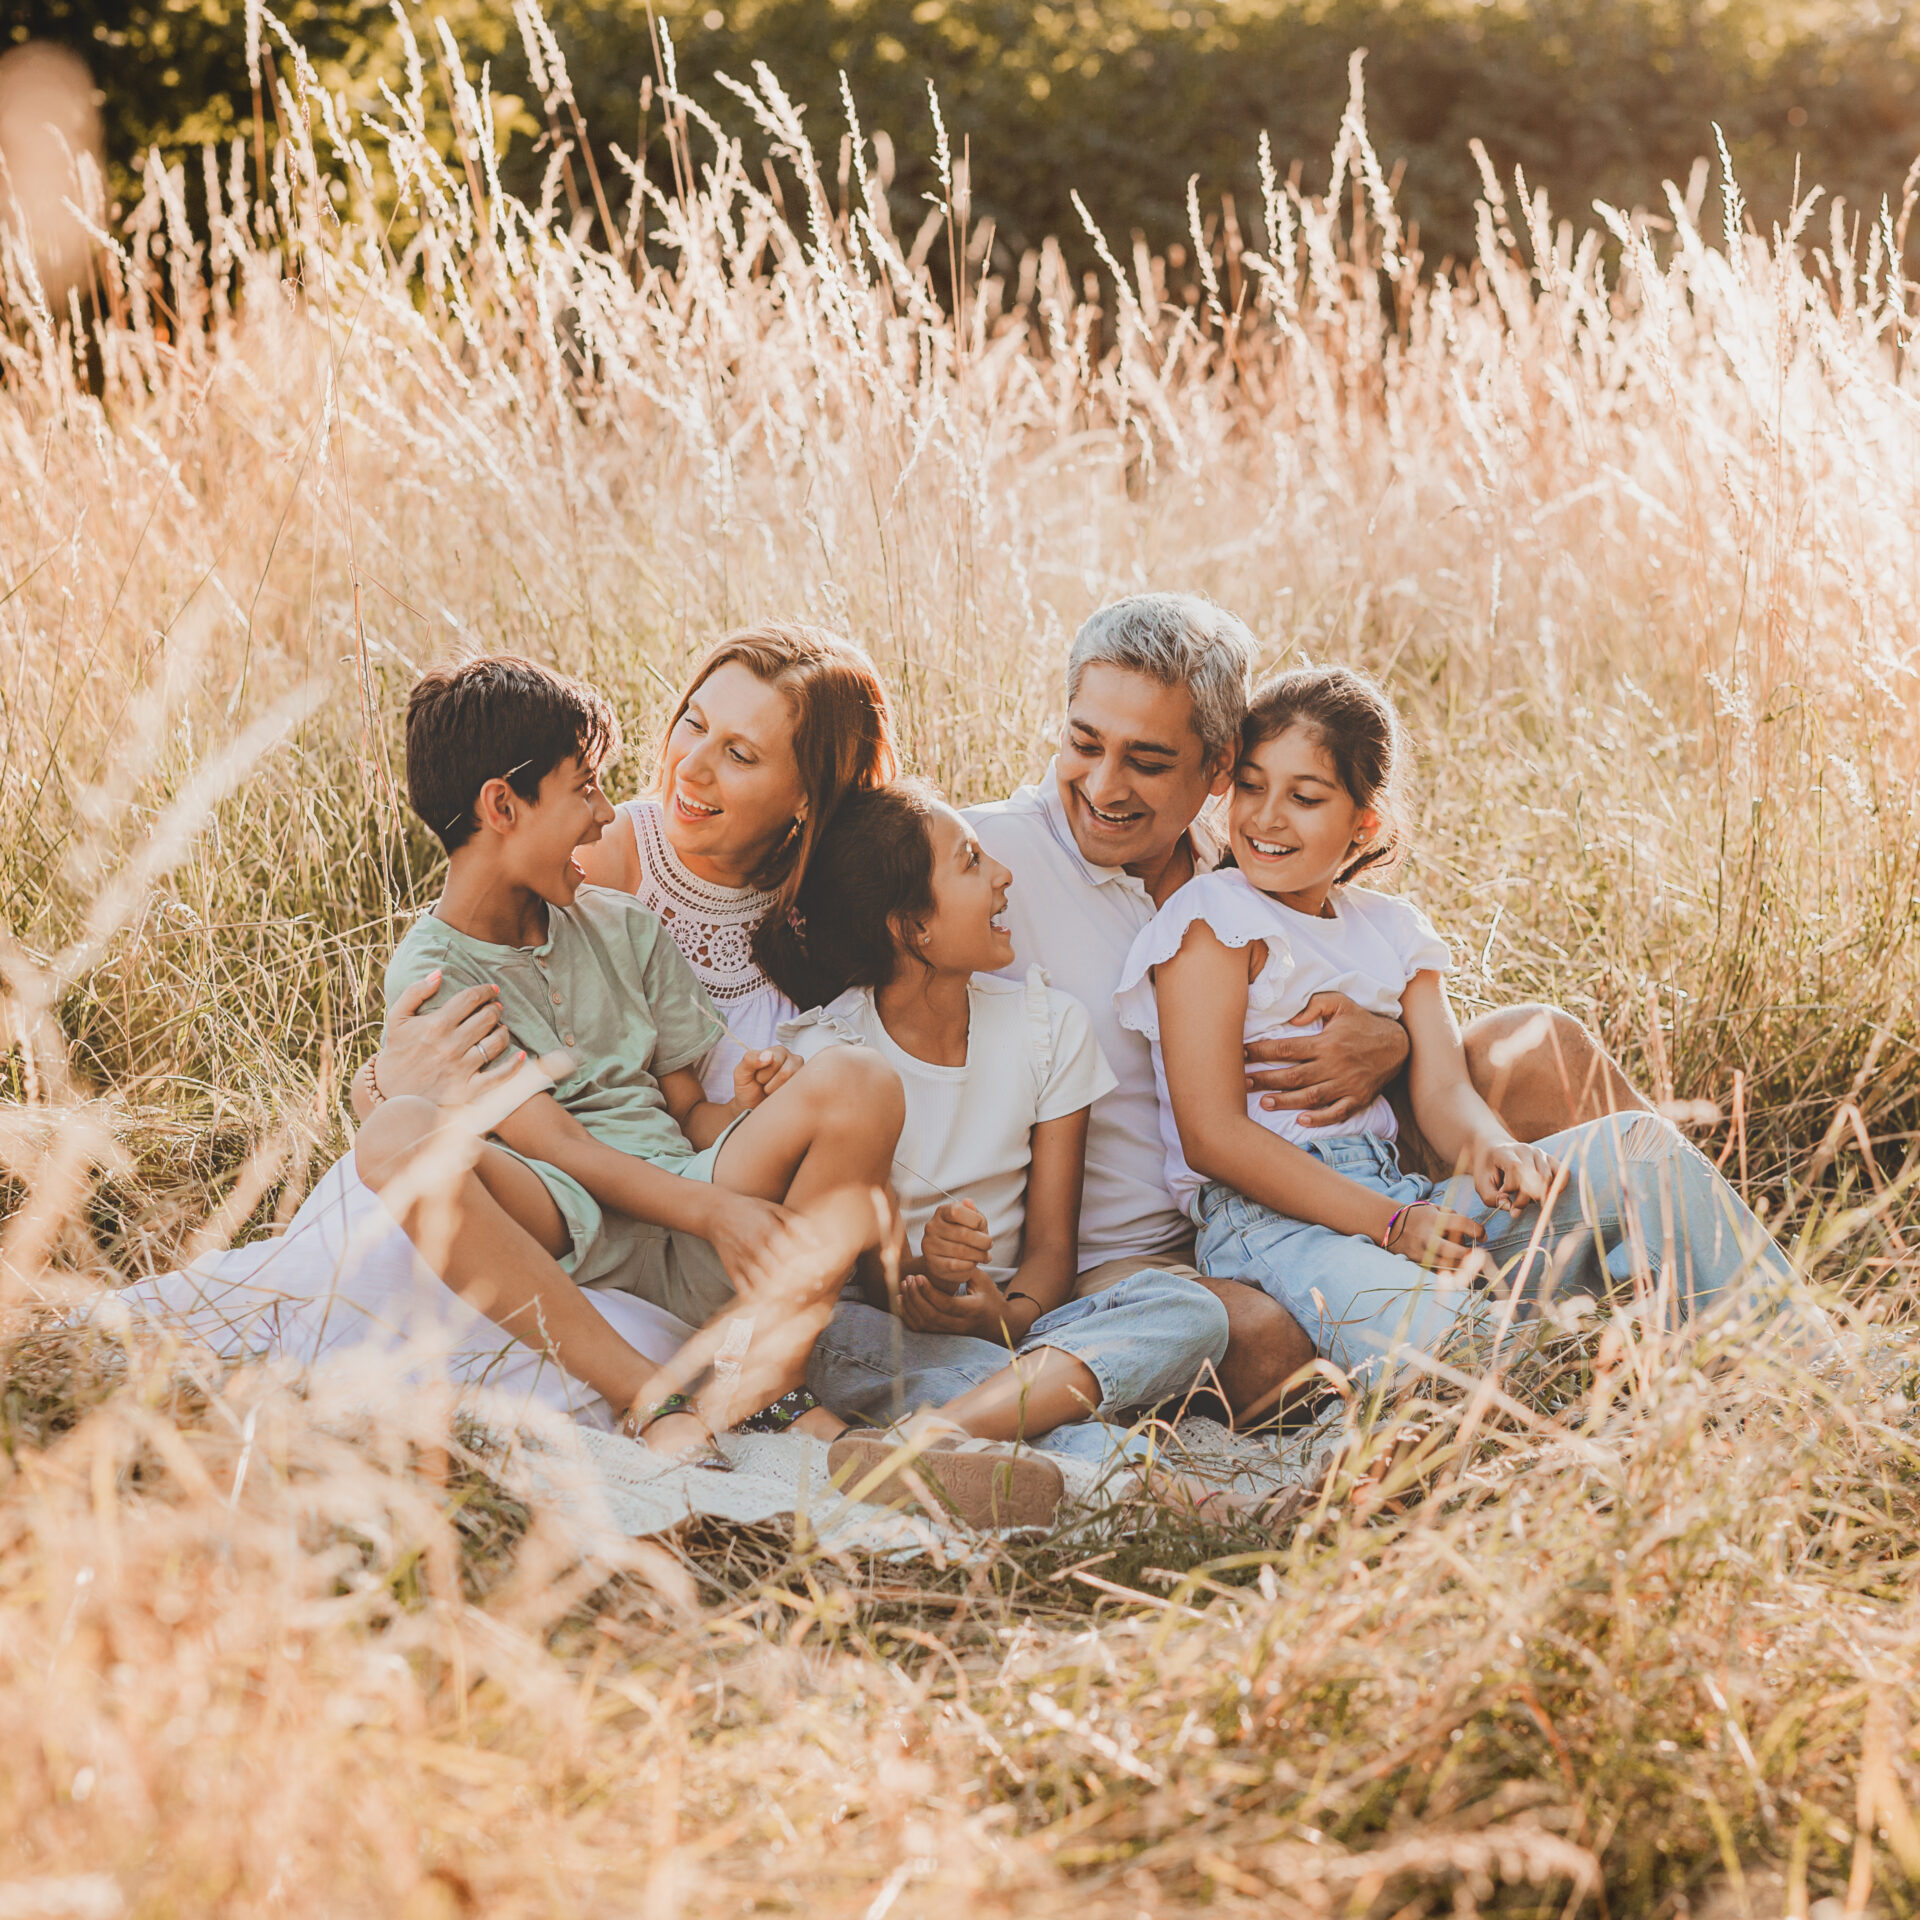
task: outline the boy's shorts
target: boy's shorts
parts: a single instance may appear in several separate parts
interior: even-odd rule
[[[734,1300],[734,1288],[713,1245],[693,1234],[637,1219],[603,1207],[571,1175],[547,1163],[515,1154],[541,1178],[566,1223],[571,1245],[558,1263],[582,1288],[605,1288],[634,1294],[695,1327],[703,1324]],[[716,1141],[680,1165],[661,1168],[683,1178],[711,1183],[719,1149],[744,1116],[735,1119]]]

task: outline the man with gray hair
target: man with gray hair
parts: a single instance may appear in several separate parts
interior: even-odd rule
[[[1288,1382],[1314,1361],[1314,1346],[1283,1308],[1255,1286],[1201,1278],[1193,1268],[1193,1227],[1166,1188],[1151,1051],[1145,1037],[1119,1025],[1112,1000],[1135,936],[1184,882],[1218,864],[1226,844],[1203,809],[1230,786],[1256,651],[1252,635],[1235,616],[1196,594],[1133,594],[1094,613],[1076,634],[1068,662],[1068,705],[1054,758],[1039,780],[1007,798],[965,811],[983,847],[1012,871],[1008,916],[1020,972],[1036,963],[1086,1006],[1118,1085],[1090,1110],[1077,1294],[1094,1293],[1138,1271],[1181,1272],[1213,1290],[1228,1308],[1232,1343],[1220,1370],[1220,1388],[1241,1423],[1273,1413]],[[1484,1014],[1465,1030],[1468,1061],[1475,1085],[1520,1139],[1531,1141],[1607,1112],[1645,1104],[1584,1026],[1559,1009],[1524,1007]],[[1365,1011],[1341,993],[1320,993],[1299,1015],[1300,1036],[1249,1047],[1247,1086],[1271,1109],[1298,1109],[1308,1124],[1331,1124],[1362,1108],[1399,1077],[1410,1047],[1400,1023]],[[1402,1143],[1416,1160],[1425,1145],[1409,1127]]]

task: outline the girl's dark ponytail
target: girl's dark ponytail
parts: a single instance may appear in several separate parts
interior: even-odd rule
[[[931,814],[939,799],[931,788],[916,780],[898,780],[884,787],[846,793],[816,842],[789,915],[770,917],[755,939],[757,958],[773,982],[803,1010],[828,1003],[852,986],[885,986],[900,963],[893,921],[929,913],[933,910]]]

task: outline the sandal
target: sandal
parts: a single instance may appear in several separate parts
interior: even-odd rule
[[[787,1432],[807,1413],[819,1408],[822,1404],[805,1386],[790,1391],[761,1410],[738,1422],[732,1431],[743,1433],[762,1433],[775,1434]]]
[[[1065,1492],[1064,1476],[1051,1460],[1006,1444],[946,1434],[930,1440],[907,1439],[890,1430],[862,1430],[836,1438],[828,1451],[830,1481],[850,1499],[896,1507],[912,1506],[940,1518],[958,1518],[970,1526],[1024,1530],[1050,1528]]]
[[[650,1426],[670,1415],[687,1413],[700,1420],[706,1436],[704,1449],[675,1457],[670,1464],[696,1467],[718,1471],[733,1471],[733,1464],[721,1449],[716,1437],[697,1411],[690,1396],[675,1391],[642,1412],[631,1408],[621,1421],[619,1430],[623,1436],[641,1444]]]

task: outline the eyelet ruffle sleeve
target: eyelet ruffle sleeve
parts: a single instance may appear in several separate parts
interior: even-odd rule
[[[1248,987],[1248,1014],[1271,1009],[1294,960],[1270,904],[1234,869],[1197,876],[1176,892],[1134,940],[1113,999],[1119,1023],[1157,1043],[1160,1037],[1152,970],[1178,954],[1192,925],[1203,922],[1228,948],[1242,949],[1257,941],[1265,943],[1268,955],[1259,975]]]

